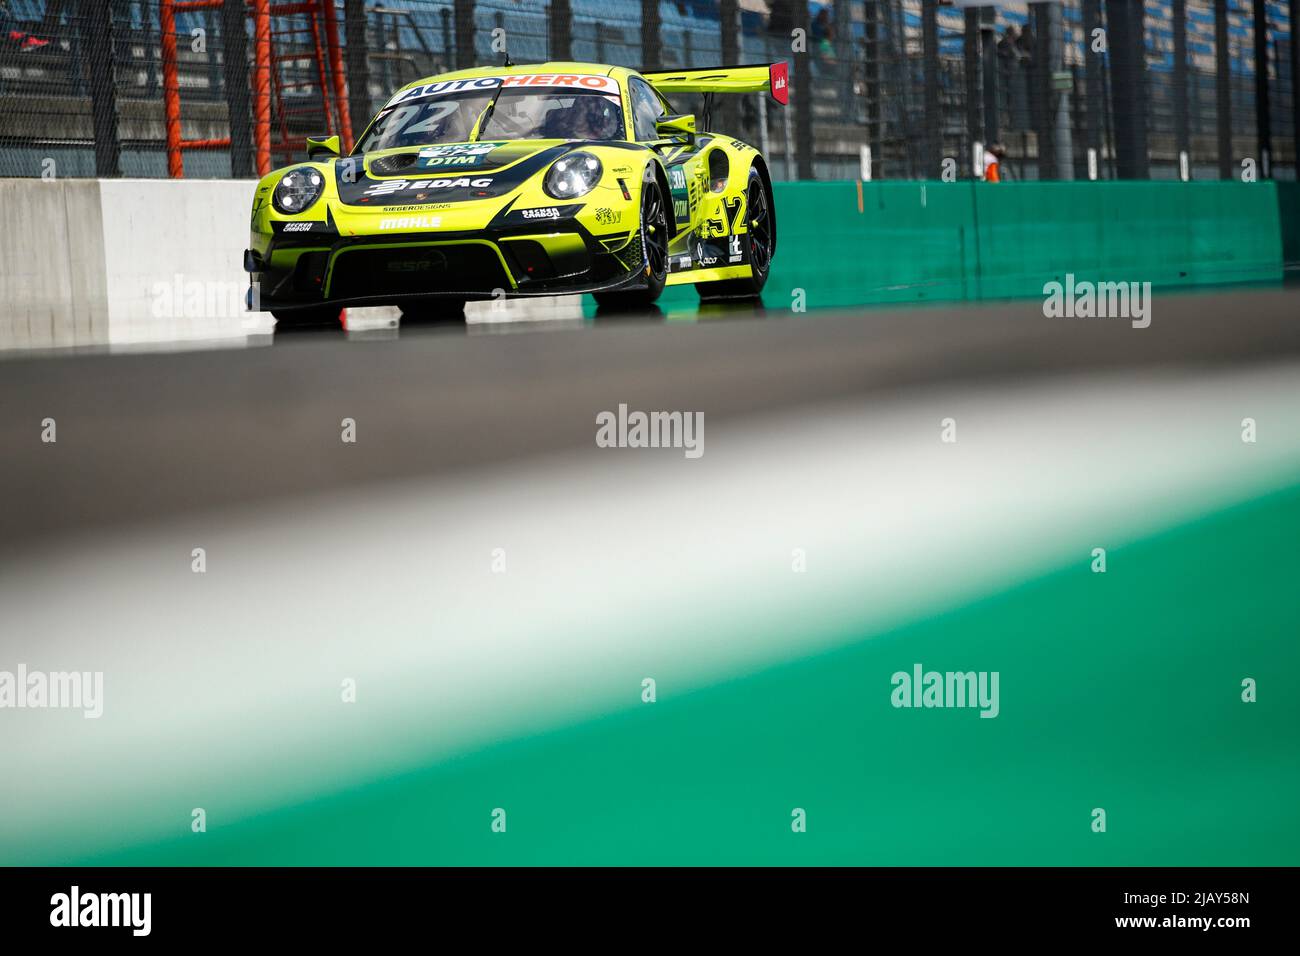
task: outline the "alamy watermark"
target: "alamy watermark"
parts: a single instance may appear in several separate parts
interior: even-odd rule
[[[620,402],[617,412],[601,411],[596,416],[596,446],[602,448],[682,448],[686,458],[699,458],[703,453],[704,416],[702,412],[658,411],[651,412],[629,411],[626,404]]]
[[[204,279],[190,279],[177,272],[171,282],[154,282],[150,294],[150,313],[155,318],[199,319],[222,318],[240,318],[248,311],[258,311],[257,295],[249,295],[250,285],[245,281],[220,281]]]
[[[1132,327],[1146,329],[1151,323],[1151,282],[1093,282],[1086,280],[1077,281],[1072,273],[1067,273],[1064,284],[1055,280],[1045,283],[1043,290],[1044,297],[1043,311],[1044,317],[1091,318],[1126,318],[1131,320]]]
[[[924,671],[921,663],[915,663],[911,672],[899,671],[890,676],[894,689],[891,694],[891,705],[896,708],[979,708],[981,718],[996,718],[1000,712],[999,695],[999,672],[950,672]]]
[[[56,893],[50,898],[51,910],[49,920],[51,926],[56,928],[103,927],[129,928],[134,936],[141,937],[150,935],[152,894],[148,892],[99,893],[82,892],[78,885],[72,885],[68,893]]]
[[[103,672],[53,672],[29,671],[25,664],[19,664],[16,672],[0,671],[0,708],[29,709],[81,709],[85,719],[97,719],[103,714]]]

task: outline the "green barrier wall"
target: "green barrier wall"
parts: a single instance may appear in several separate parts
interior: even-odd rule
[[[1289,264],[1300,264],[1300,182],[1276,182],[1275,186],[1278,199],[1278,209],[1281,231],[1283,260]]]
[[[884,182],[860,184],[851,182],[777,182],[778,252],[764,298],[770,307],[788,308],[797,288],[805,291],[807,308],[884,303],[1042,296],[1043,284],[1072,272],[1078,280],[1150,282],[1157,288],[1281,280],[1282,242],[1277,184],[1270,182],[1084,182],[1002,183]],[[662,302],[665,309],[693,306],[697,299],[691,286],[669,289]]]

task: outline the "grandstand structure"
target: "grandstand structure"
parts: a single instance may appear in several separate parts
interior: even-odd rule
[[[419,77],[474,65],[568,59],[647,67],[703,66],[784,59],[792,62],[792,104],[784,110],[758,94],[735,98],[715,110],[716,125],[765,148],[778,178],[932,178],[975,175],[980,144],[1002,142],[1010,178],[1216,178],[1238,176],[1247,160],[1261,177],[1296,178],[1293,0],[1105,0],[977,5],[975,0],[244,0],[0,0],[0,176],[248,176],[301,157],[304,136],[334,131],[350,142],[392,89]]]

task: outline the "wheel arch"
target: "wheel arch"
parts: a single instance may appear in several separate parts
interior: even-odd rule
[[[669,225],[675,227],[675,218],[672,214],[673,206],[672,195],[666,171],[661,157],[653,153],[646,166],[653,168],[653,176],[660,189],[662,198],[668,213]],[[642,184],[648,179],[643,175]]]
[[[756,154],[752,163],[753,168],[758,169],[766,194],[772,234],[771,255],[773,260],[778,247],[778,220],[771,178],[765,159],[760,154]]]

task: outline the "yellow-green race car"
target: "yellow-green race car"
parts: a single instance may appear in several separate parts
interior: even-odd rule
[[[642,73],[621,67],[576,63],[546,63],[465,70],[419,80],[397,91],[373,119],[349,155],[341,156],[338,136],[307,140],[309,161],[271,172],[256,187],[244,267],[251,275],[250,308],[271,311],[280,322],[336,320],[346,306],[396,305],[410,318],[460,315],[468,299],[592,293],[602,307],[647,307],[667,285],[694,284],[704,297],[755,297],[763,290],[776,248],[776,218],[769,170],[759,150],[727,135],[696,128],[696,116],[674,112],[665,95],[732,93],[768,91],[778,103],[788,102],[786,63]]]

